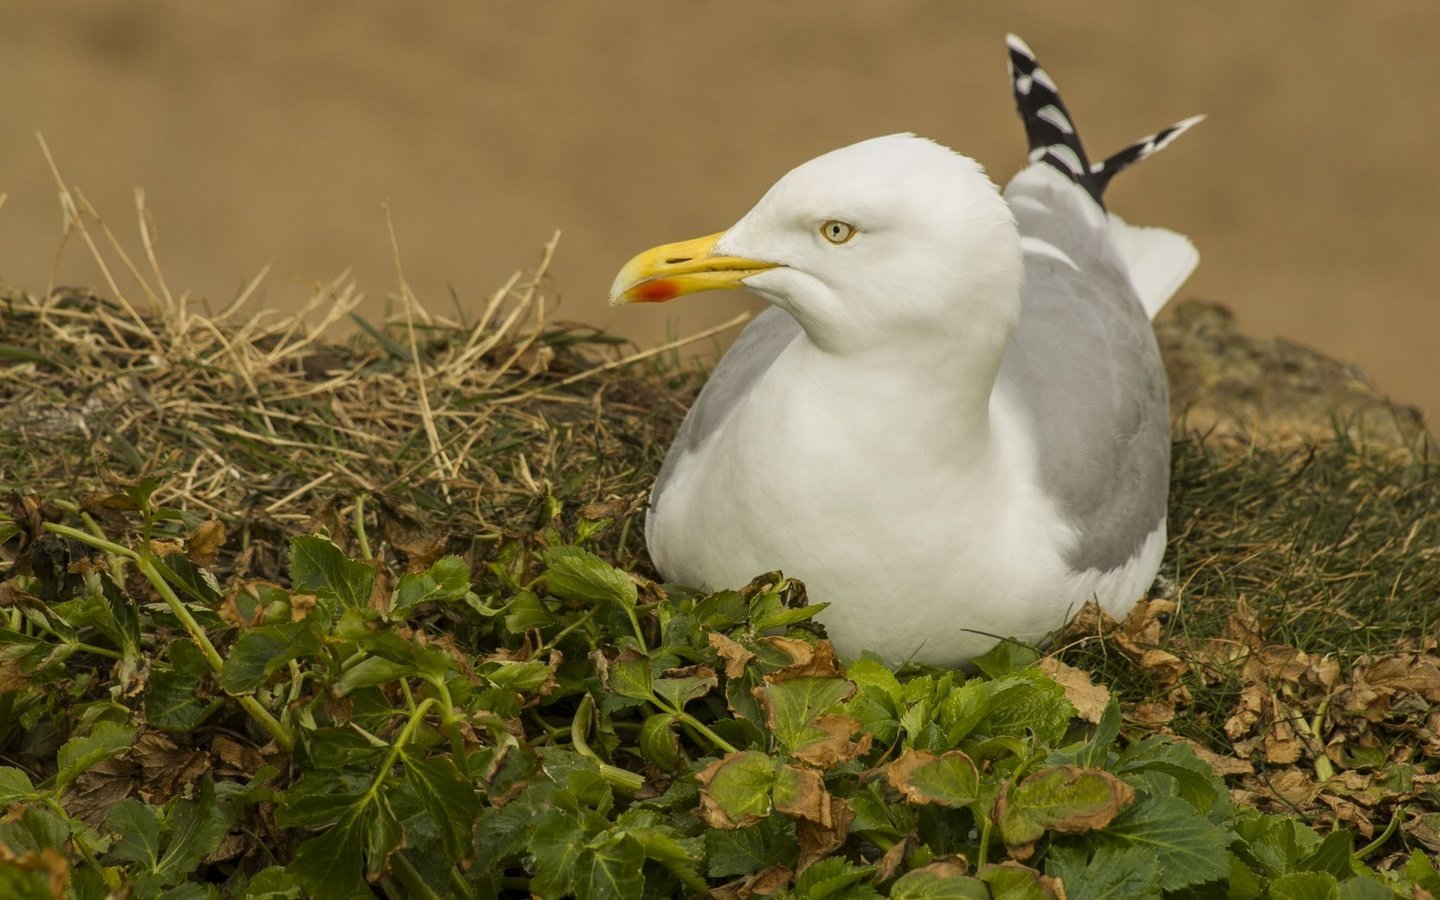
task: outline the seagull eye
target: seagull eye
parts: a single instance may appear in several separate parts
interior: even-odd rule
[[[851,224],[838,220],[831,219],[824,222],[819,229],[821,235],[831,244],[838,245],[846,243],[856,234],[856,228]]]

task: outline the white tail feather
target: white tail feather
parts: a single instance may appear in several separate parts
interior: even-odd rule
[[[1183,284],[1199,263],[1199,252],[1186,236],[1162,228],[1130,225],[1113,213],[1109,215],[1111,236],[1127,268],[1132,284],[1148,315],[1153,319]]]

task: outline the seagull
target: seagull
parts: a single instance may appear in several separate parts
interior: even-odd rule
[[[652,489],[645,533],[651,558],[666,581],[715,590],[742,586],[758,573],[780,570],[805,582],[810,598],[827,604],[818,617],[842,656],[871,652],[886,662],[960,666],[1006,639],[1042,643],[1090,600],[1123,618],[1153,583],[1165,552],[1170,443],[1166,377],[1150,320],[1195,269],[1199,254],[1187,238],[1164,229],[1130,226],[1103,206],[1103,191],[1115,173],[1163,148],[1202,118],[1186,119],[1091,165],[1053,80],[1022,40],[1007,37],[1012,86],[1030,146],[1029,162],[1001,192],[976,161],[912,133],[877,137],[824,154],[788,172],[728,231],[644,251],[625,264],[612,284],[611,305],[667,301],[682,294],[744,287],[770,303],[723,356],[679,429]]]

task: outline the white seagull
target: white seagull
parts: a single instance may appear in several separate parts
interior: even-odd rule
[[[872,651],[890,663],[962,664],[1006,637],[1041,642],[1091,599],[1118,618],[1153,584],[1165,549],[1170,437],[1166,379],[1150,320],[1195,268],[1199,255],[1187,238],[1169,231],[1131,226],[1105,210],[1101,193],[1116,171],[1159,150],[1200,119],[1188,119],[1091,166],[1054,83],[1022,40],[1008,37],[1013,92],[1030,141],[1030,162],[1001,193],[975,161],[913,134],[878,137],[822,155],[787,173],[727,232],[647,250],[625,265],[613,284],[610,303],[655,302],[698,291],[745,287],[772,304],[748,326],[718,365],[680,429],[653,487],[646,531],[650,555],[667,581],[714,589],[735,587],[776,568],[805,581],[812,599],[830,604],[819,617],[842,655]]]

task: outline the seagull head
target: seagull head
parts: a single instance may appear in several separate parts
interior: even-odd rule
[[[834,352],[863,352],[878,347],[905,346],[927,337],[983,332],[1004,343],[1018,316],[1021,255],[1015,221],[1007,203],[977,162],[931,141],[906,133],[871,139],[824,154],[788,172],[729,231],[663,246],[636,255],[618,274],[611,289],[611,304],[664,301],[692,292],[744,287],[791,313],[818,347]]]

